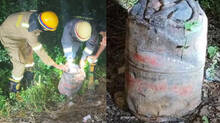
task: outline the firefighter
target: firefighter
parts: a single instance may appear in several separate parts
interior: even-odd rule
[[[61,41],[63,46],[64,54],[67,60],[67,61],[66,65],[73,63],[75,61],[76,55],[81,45],[85,42],[86,42],[86,46],[85,47],[83,50],[82,56],[80,60],[80,67],[83,72],[84,72],[84,68],[85,62],[88,56],[92,55],[96,48],[97,48],[98,42],[98,34],[93,23],[92,25],[91,22],[88,21],[81,18],[74,18],[65,25],[62,38]]]
[[[10,57],[10,61],[12,62],[13,66],[12,75],[10,79],[9,80],[10,86],[9,88],[10,92],[18,92],[20,89],[20,83],[23,77],[24,72],[26,67],[27,68],[35,66],[34,65],[33,55],[33,51],[37,54],[44,63],[50,66],[53,66],[58,69],[65,71],[66,69],[65,65],[60,65],[56,64],[46,52],[42,45],[38,40],[38,35],[39,37],[40,32],[47,31],[55,31],[58,25],[58,18],[56,14],[54,12],[50,11],[40,12],[42,13],[35,11],[28,11],[26,12],[20,12],[13,14],[8,17],[7,18],[0,27],[0,38],[1,42],[5,48],[8,52]]]
[[[93,61],[90,61],[94,63],[98,61],[97,60],[101,54],[104,50],[106,46],[107,42],[106,37],[106,32],[104,31],[102,31],[98,34],[102,35],[102,38],[103,36],[101,43],[100,41],[100,46],[96,54],[92,56],[88,56],[88,59],[91,59]]]

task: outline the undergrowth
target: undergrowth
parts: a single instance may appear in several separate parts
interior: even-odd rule
[[[19,95],[20,95],[20,99],[18,100],[15,93],[4,93],[8,91],[7,90],[8,77],[10,76],[10,70],[4,69],[6,70],[0,69],[0,73],[1,83],[5,83],[1,85],[0,86],[0,117],[10,118],[11,117],[24,117],[29,115],[28,112],[35,113],[37,113],[48,110],[52,106],[57,106],[58,103],[66,101],[66,97],[60,94],[59,93],[57,87],[58,87],[58,83],[62,75],[62,71],[46,65],[40,60],[38,56],[34,54],[35,65],[34,70],[34,85],[26,90],[22,89]],[[105,64],[103,64],[103,63],[102,57],[106,55],[102,55],[100,61],[97,66],[95,74],[97,79],[95,81],[97,82],[99,77],[105,77],[106,75],[105,68]],[[54,49],[54,56],[57,56],[54,58],[55,62],[60,64],[65,63],[65,59],[62,52],[60,48],[56,47]],[[87,90],[84,88],[83,93]],[[86,78],[85,82],[89,81]],[[4,75],[4,79],[2,81],[2,79]],[[88,65],[87,68],[89,67]]]
[[[46,110],[48,106],[55,106],[59,102],[65,101],[65,97],[64,96],[59,94],[57,87],[59,80],[63,72],[52,67],[46,65],[40,60],[38,56],[34,55],[35,63],[34,71],[33,71],[35,75],[34,78],[34,85],[31,87],[25,90],[22,88],[21,92],[19,93],[20,97],[20,99],[18,100],[15,93],[11,93],[5,94],[4,93],[3,89],[0,90],[0,116],[9,117],[16,115],[16,116],[20,116],[22,111],[22,117],[27,111],[32,112],[40,112]],[[1,73],[0,78],[4,77],[3,81],[1,78],[1,83],[5,84],[0,86],[3,88],[4,86],[4,90],[6,90],[8,81],[10,74],[9,70],[4,70],[0,69]],[[59,49],[55,47],[55,52],[60,52],[60,53],[55,54],[57,55],[56,59],[56,63],[60,63],[65,61],[62,54]]]
[[[218,0],[201,0],[199,1],[203,9],[210,14],[211,14],[216,17],[218,17],[219,20],[220,18],[220,10],[219,5],[220,7],[220,1]]]
[[[215,76],[216,70],[216,69],[218,66],[219,68],[218,63],[220,60],[219,51],[219,47],[215,46],[208,46],[208,57],[211,61],[210,67],[208,69],[207,67],[206,74],[207,78],[209,81],[213,81]]]
[[[23,117],[40,112],[50,110],[50,108],[55,106],[59,103],[66,101],[66,97],[58,93],[58,84],[62,74],[62,71],[46,65],[41,61],[37,55],[34,55],[35,66],[34,67],[34,85],[26,90],[22,89],[20,93],[20,101],[16,99],[16,94],[8,92],[8,79],[11,75],[12,65],[7,54],[7,52],[4,48],[0,42],[0,105],[0,117],[3,118]],[[79,1],[72,1],[72,3],[78,3],[76,4],[71,4],[71,7],[61,8],[63,2],[56,0],[15,0],[0,0],[0,26],[6,18],[11,14],[17,12],[23,11],[36,10],[36,9],[40,11],[49,10],[53,11],[58,14],[60,20],[60,24],[55,32],[45,32],[40,35],[39,40],[44,46],[48,53],[56,63],[61,64],[65,64],[65,58],[63,57],[63,53],[61,44],[60,40],[62,35],[63,30],[63,26],[66,18],[62,12],[69,13],[70,16],[75,15],[79,16],[82,12],[83,7],[77,7],[83,4]],[[97,68],[95,73],[97,82],[99,77],[103,77],[107,75],[105,75],[106,64],[105,58],[105,53],[103,53],[96,67]],[[94,18],[103,18],[103,11],[98,11],[92,10],[96,12],[93,12]],[[101,6],[97,6],[97,3],[91,3],[90,10],[92,5],[95,6],[95,9],[100,10],[106,7]],[[105,3],[105,1],[102,2]]]

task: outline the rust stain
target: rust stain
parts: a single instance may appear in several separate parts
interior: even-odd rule
[[[171,88],[172,91],[182,96],[186,96],[191,94],[193,90],[193,89],[192,85],[173,85]]]
[[[159,66],[159,64],[155,57],[145,56],[147,55],[141,55],[137,53],[134,54],[134,59],[137,61],[144,63],[146,62],[154,66]]]
[[[155,83],[148,82],[144,81],[146,82],[140,82],[138,90],[141,92],[145,90],[143,89],[150,89],[156,92],[162,92],[167,91],[168,87],[166,82],[164,81],[159,81]]]
[[[136,83],[139,83],[141,81],[139,80],[138,80],[133,77],[132,77],[127,71],[125,75],[126,77],[126,81],[128,82],[128,86],[133,86],[135,82]]]
[[[169,86],[167,82],[165,81],[167,80],[161,80],[154,83],[153,82],[149,82],[138,79],[136,79],[133,77],[128,73],[126,76],[127,77],[127,81],[130,87],[135,87],[135,85],[136,85],[138,93],[144,94],[144,91],[148,89],[153,91],[156,92],[164,92],[169,91],[173,93],[177,94],[181,96],[188,96],[192,93],[193,89],[192,85],[191,84],[187,85],[173,85]]]
[[[62,86],[60,86],[59,91],[61,94],[68,94],[68,91]]]
[[[71,84],[66,83],[68,82],[64,82],[63,85],[63,87],[65,87],[69,89],[73,89],[71,88],[75,87]]]
[[[134,77],[132,77],[129,73],[126,75],[127,81],[129,84],[129,86],[132,86],[132,88],[135,83],[137,85],[137,89],[140,93],[144,91],[146,89],[150,89],[154,91],[166,91],[168,89],[168,85],[167,84],[164,80],[156,83],[154,83],[143,81],[139,79],[135,79]]]

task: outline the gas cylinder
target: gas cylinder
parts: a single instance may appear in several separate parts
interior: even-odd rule
[[[80,89],[83,83],[83,81],[85,77],[81,72],[79,66],[75,64],[70,64],[68,65],[69,71],[63,73],[61,78],[59,82],[58,89],[60,93],[69,97],[70,97],[77,93]]]
[[[201,103],[201,92],[202,86],[206,52],[207,40],[207,17],[199,5],[198,1],[192,0],[141,0],[130,10],[127,25],[127,33],[125,55],[126,53],[126,73],[125,77],[126,81],[126,99],[130,110],[137,116],[145,120],[154,117],[156,121],[162,121],[167,118],[180,118],[196,108]]]

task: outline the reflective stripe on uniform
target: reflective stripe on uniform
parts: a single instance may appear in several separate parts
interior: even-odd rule
[[[84,50],[84,51],[90,55],[91,55],[93,51],[86,47]]]
[[[87,60],[90,64],[95,63],[99,60],[96,59],[94,62],[93,58],[88,57]]]
[[[23,77],[24,76],[19,77],[15,77],[13,74],[12,77],[15,81],[15,82],[19,82]]]
[[[21,22],[23,17],[23,15],[19,15],[16,23],[16,27],[20,27]]]
[[[22,23],[21,26],[25,28],[29,28],[29,24],[27,23]]]
[[[68,48],[64,48],[64,53],[68,53],[72,52],[72,47]]]
[[[34,66],[34,62],[30,64],[25,64],[25,67],[33,67]]]
[[[33,47],[33,49],[35,52],[41,49],[42,47],[41,43],[40,45]]]
[[[14,78],[9,78],[10,81],[18,83],[21,81],[19,80],[20,81],[16,80],[12,79]]]

